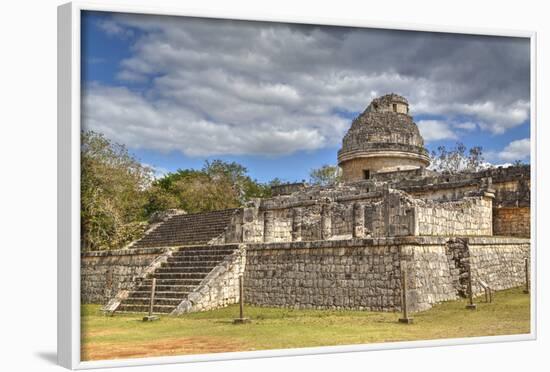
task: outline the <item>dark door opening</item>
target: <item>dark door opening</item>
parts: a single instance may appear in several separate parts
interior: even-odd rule
[[[363,170],[363,178],[366,179],[370,179],[370,170]]]

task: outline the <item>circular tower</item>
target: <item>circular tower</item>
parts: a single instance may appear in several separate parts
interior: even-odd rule
[[[427,167],[430,162],[427,150],[424,147],[424,142],[417,126],[409,115],[409,107],[408,102],[404,97],[394,94],[388,94],[373,100],[363,113],[353,120],[351,127],[343,138],[342,148],[338,152],[338,163],[343,172],[342,177],[344,182],[355,181],[369,178],[375,173],[389,172]]]

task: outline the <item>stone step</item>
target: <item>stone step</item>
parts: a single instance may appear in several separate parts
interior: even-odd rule
[[[178,248],[176,252],[180,252],[190,250],[204,250],[208,251],[225,250],[229,249],[233,250],[239,247],[237,244],[223,244],[217,245],[199,244],[201,245],[187,246],[183,246],[179,248]]]
[[[166,226],[162,229],[157,229],[150,232],[146,237],[151,238],[161,236],[177,236],[198,237],[202,237],[210,234],[217,233],[222,233],[225,228],[225,223],[223,227],[204,226],[204,224],[210,223],[207,221],[203,221],[196,224],[186,226],[187,230],[183,230],[179,227],[174,226],[172,229]]]
[[[167,260],[167,262],[161,265],[160,268],[165,267],[185,267],[206,266],[210,266],[214,267],[221,263],[225,258],[227,256],[221,256],[216,258],[212,257],[204,260],[194,260],[180,259],[176,258]]]
[[[135,313],[148,313],[149,309],[149,305],[137,305],[133,304],[129,305],[122,304],[117,308],[116,312]],[[171,305],[154,305],[153,309],[153,313],[159,314],[163,314],[169,313],[174,310],[175,306]]]
[[[171,258],[181,258],[198,257],[202,256],[217,257],[223,257],[230,254],[234,252],[234,249],[204,250],[200,250],[188,249],[180,251],[173,252]]]
[[[155,299],[158,295],[159,298],[172,298],[183,299],[189,294],[189,290],[181,291],[168,291],[162,290],[164,291],[155,291]],[[139,290],[131,293],[128,298],[150,298],[150,294],[151,294],[150,290],[148,291],[144,290],[144,291]]]
[[[173,279],[202,279],[208,275],[209,271],[205,272],[183,272],[177,271],[179,272],[170,272],[166,273],[162,272],[156,272],[152,275],[157,279],[157,283],[158,285],[158,280]]]
[[[225,229],[229,224],[232,216],[236,211],[235,208],[226,210],[184,215],[177,215],[170,218],[134,244],[136,248],[144,247],[167,246],[173,246],[195,244],[204,244],[223,233]]]
[[[154,305],[170,305],[174,307],[178,305],[184,298],[164,298],[155,296]],[[132,297],[123,301],[122,305],[150,305],[150,298],[146,297]]]
[[[157,282],[155,290],[159,292],[170,292],[187,293],[193,290],[198,284],[186,285],[180,285],[176,284],[162,285]],[[137,288],[136,292],[146,292],[150,294],[151,290],[151,285],[150,283],[147,285],[142,285]],[[129,294],[131,296],[133,292]]]
[[[185,273],[209,273],[216,266],[214,265],[207,266],[201,265],[202,266],[194,265],[172,265],[166,266],[156,269],[155,273],[180,273],[178,272]]]
[[[180,259],[173,259],[161,264],[160,268],[166,268],[171,267],[169,268],[184,267],[208,267],[213,268],[217,266],[222,260],[202,260],[196,259],[198,260]]]
[[[156,285],[157,289],[160,286],[197,286],[204,279],[193,279],[171,278],[164,278],[162,279],[157,279]],[[150,279],[145,279],[142,285],[150,287],[152,283]]]

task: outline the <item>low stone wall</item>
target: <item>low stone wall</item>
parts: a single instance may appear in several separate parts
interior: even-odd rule
[[[529,239],[492,237],[488,238],[472,237],[467,239],[472,275],[473,292],[478,294],[483,292],[479,282],[479,278],[489,285],[493,290],[500,290],[520,286],[525,284],[525,258],[530,258],[530,244]]]
[[[245,272],[245,298],[248,303],[264,306],[323,309],[346,309],[384,311],[401,310],[401,268],[406,264],[408,273],[408,305],[411,312],[429,309],[435,303],[455,299],[466,294],[465,288],[468,272],[464,270],[466,262],[470,263],[474,292],[481,293],[479,278],[496,290],[524,285],[524,258],[529,255],[530,242],[526,239],[497,237],[453,239],[442,237],[397,237],[390,238],[259,244],[247,244],[247,264]]]
[[[131,290],[137,278],[142,275],[147,268],[160,256],[171,250],[167,248],[144,248],[142,249],[123,249],[119,250],[86,252],[81,255],[81,303],[85,304],[87,303],[106,304],[110,299],[115,297],[120,290]]]
[[[507,236],[530,237],[530,207],[502,207],[493,209],[493,227],[494,235]]]
[[[530,239],[507,237],[472,237],[456,238],[421,236],[383,238],[243,244],[211,272],[177,309],[174,314],[207,310],[238,302],[238,276],[244,274],[246,303],[264,306],[321,309],[347,309],[381,311],[401,310],[401,285],[402,269],[406,264],[408,275],[408,304],[410,311],[426,310],[436,303],[467,295],[467,278],[471,274],[474,293],[483,293],[479,280],[484,280],[494,291],[524,285],[525,277],[524,259],[529,257]],[[138,279],[173,251],[165,249],[129,249],[113,251],[89,252],[82,255],[81,284],[82,303],[106,303],[121,291],[131,290]]]
[[[400,305],[399,247],[394,245],[380,245],[350,240],[348,241],[328,241],[258,244],[248,244],[247,249],[247,264],[245,272],[245,300],[256,305],[316,309],[392,310]]]

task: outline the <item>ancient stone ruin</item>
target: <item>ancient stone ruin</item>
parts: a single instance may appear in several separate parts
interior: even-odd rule
[[[102,303],[108,312],[144,312],[148,311],[152,277],[157,279],[154,312],[173,314],[207,310],[239,302],[239,276],[244,275],[244,300],[253,305],[321,309],[348,309],[394,311],[402,309],[402,270],[406,264],[408,281],[408,311],[428,310],[435,303],[466,296],[468,280],[472,282],[472,292],[482,293],[481,281],[496,290],[523,285],[525,281],[524,259],[530,256],[530,166],[489,169],[478,172],[453,175],[441,174],[428,170],[429,158],[418,129],[411,117],[407,99],[391,94],[375,99],[353,122],[338,153],[339,164],[343,171],[343,182],[332,186],[312,186],[302,183],[274,186],[272,198],[254,200],[242,208],[197,214],[167,213],[157,220],[143,238],[120,250],[82,253],[81,291],[83,303]]]

